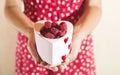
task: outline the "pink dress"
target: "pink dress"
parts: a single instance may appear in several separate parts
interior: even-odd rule
[[[16,50],[16,75],[95,75],[95,68],[94,61],[92,37],[90,34],[84,39],[80,47],[81,50],[80,50],[78,55],[76,59],[68,65],[68,67],[63,71],[60,70],[56,72],[54,72],[36,64],[34,62],[32,58],[30,53],[29,52],[27,47],[28,41],[27,37],[21,33],[19,31],[18,36],[18,38]],[[24,6],[25,12],[24,10],[25,15],[29,18],[34,22],[41,20],[50,20],[54,21],[61,20],[66,20],[72,22],[74,25],[80,17],[82,13],[82,9],[84,6],[84,1],[86,0],[23,0],[24,2],[25,8]]]

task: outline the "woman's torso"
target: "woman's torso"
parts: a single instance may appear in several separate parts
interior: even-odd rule
[[[80,11],[81,7],[82,4],[84,0],[24,0],[24,7],[25,11],[24,12],[31,20],[35,22],[41,20],[50,20],[54,21],[61,20],[67,20],[73,23],[75,23],[78,19],[80,16],[82,12]]]

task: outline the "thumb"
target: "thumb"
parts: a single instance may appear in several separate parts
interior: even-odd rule
[[[77,55],[77,53],[72,53],[68,54],[65,60],[65,63],[68,64],[76,59]]]
[[[69,62],[67,61],[71,62],[76,59],[77,56],[80,50],[80,48],[81,42],[79,42],[76,40],[72,42],[70,48],[71,50],[66,59],[66,62]]]

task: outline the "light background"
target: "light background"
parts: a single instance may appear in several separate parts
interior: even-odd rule
[[[120,13],[120,1],[118,0],[104,0],[102,1],[103,13],[102,18],[98,26],[94,31],[93,33],[94,37],[95,51],[96,62],[97,68],[97,75],[120,75]],[[15,57],[15,56],[16,36],[16,32],[13,27],[11,27],[12,25],[7,21],[6,20],[3,13],[4,1],[5,0],[0,0],[0,75],[14,75],[14,67],[15,61],[14,63]]]

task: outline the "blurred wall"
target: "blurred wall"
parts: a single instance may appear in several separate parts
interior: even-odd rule
[[[95,51],[96,60],[97,70],[97,74],[100,75],[120,75],[120,0],[102,0],[103,13],[101,21],[97,28],[95,29],[93,34],[94,34]]]
[[[15,59],[15,53],[16,39],[16,34],[17,32],[13,29],[14,28],[10,26],[12,26],[10,22],[6,21],[6,20],[4,16],[3,10],[4,4],[4,0],[0,0],[0,75],[14,75],[14,71],[15,61],[14,63]]]
[[[94,31],[93,33],[94,37],[95,51],[96,62],[97,68],[97,75],[120,75],[120,42],[120,9],[120,1],[118,0],[103,0],[103,15],[101,20],[98,26]],[[17,32],[15,30],[12,26],[12,24],[5,19],[3,11],[4,1],[5,0],[0,0],[0,75],[14,75],[15,57],[15,52],[16,40],[16,36]]]

